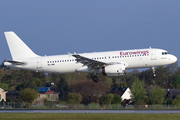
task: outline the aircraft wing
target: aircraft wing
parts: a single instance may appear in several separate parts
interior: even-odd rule
[[[91,69],[93,68],[95,68],[104,67],[106,65],[108,65],[108,63],[96,60],[85,57],[77,54],[72,54],[72,56],[76,58],[77,63],[81,63],[85,66],[89,66],[87,67]]]

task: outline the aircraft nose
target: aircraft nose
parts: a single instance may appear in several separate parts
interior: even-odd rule
[[[171,59],[173,62],[174,64],[177,60],[177,57],[173,55]]]

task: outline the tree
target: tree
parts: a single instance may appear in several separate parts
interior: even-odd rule
[[[114,99],[112,100],[112,104],[121,104],[122,99],[120,98],[122,97],[116,94],[114,94]]]
[[[43,84],[39,78],[33,78],[32,80],[34,85],[36,85],[38,87],[42,87]]]
[[[72,82],[71,86],[70,87],[70,91],[74,92],[75,93],[80,93],[82,96],[82,103],[84,104],[88,104],[93,102],[97,102],[99,101],[99,97],[98,97],[99,95],[104,93],[106,92],[106,88],[103,82],[101,81],[100,81],[97,83],[96,83],[91,80],[78,80],[80,81],[76,81]]]
[[[67,96],[67,103],[72,104],[79,104],[82,100],[82,96],[78,93],[68,93]]]
[[[180,105],[180,95],[176,96],[176,97],[172,102],[173,105]]]
[[[127,87],[126,79],[124,77],[122,85],[123,87]]]
[[[158,86],[156,87],[152,87],[154,88],[150,90],[148,99],[149,103],[150,104],[154,105],[155,104],[162,104],[163,102],[164,97],[165,95],[165,91],[162,91],[160,87]]]
[[[173,82],[172,83],[173,86],[178,89],[180,88],[180,75],[176,75],[178,76],[175,76],[175,78]]]
[[[132,85],[131,88],[132,96],[134,99],[136,104],[144,104],[144,101],[146,97],[147,92],[146,91],[143,85],[144,85],[142,81],[141,81],[137,78],[135,78],[135,80]]]
[[[103,104],[105,105],[110,104],[111,104],[112,100],[113,102],[114,96],[114,95],[110,93],[111,94],[107,94],[101,97],[100,101],[100,104],[104,105]]]
[[[29,88],[25,88],[27,89],[20,91],[19,96],[20,94],[21,99],[27,104],[27,103],[31,103],[38,97],[38,93],[33,89]]]
[[[9,90],[9,85],[5,83],[1,83],[0,85],[0,89],[1,88],[7,91]]]
[[[112,84],[111,88],[117,87],[117,82],[116,84],[117,78],[118,77],[114,76],[112,78]]]
[[[61,77],[58,85],[57,88],[62,92],[69,90],[68,89],[68,85],[64,78],[62,76],[62,79]]]

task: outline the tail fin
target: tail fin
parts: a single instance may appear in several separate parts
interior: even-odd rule
[[[4,32],[6,38],[10,51],[13,61],[14,60],[20,59],[33,57],[37,57],[39,55],[37,55],[23,42],[14,32],[10,31],[8,32]]]

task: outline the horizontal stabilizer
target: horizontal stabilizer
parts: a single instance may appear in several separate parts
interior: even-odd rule
[[[5,63],[10,63],[16,65],[23,65],[27,63],[25,62],[15,61],[9,60],[5,60],[4,63],[7,62]]]

